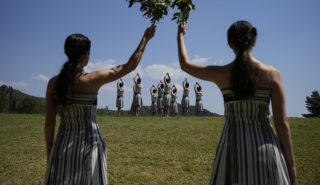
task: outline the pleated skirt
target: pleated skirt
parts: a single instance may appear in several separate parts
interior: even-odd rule
[[[201,100],[197,101],[196,102],[195,107],[195,111],[203,111],[203,101]]]
[[[158,109],[162,109],[163,107],[163,95],[160,99],[158,96],[157,103],[157,107]]]
[[[189,108],[189,98],[187,95],[186,97],[182,97],[181,104],[181,108]]]
[[[72,105],[66,114],[62,115],[58,133],[55,141],[52,147],[48,161],[44,184],[47,185],[59,185],[64,184],[69,185],[86,184],[107,185],[107,157],[105,144],[97,123],[96,122],[96,106],[76,106]]]
[[[151,108],[151,112],[154,112],[152,113],[157,112],[157,101],[153,102],[152,101]]]
[[[118,107],[123,108],[124,100],[123,96],[118,96],[116,102],[116,107],[117,107],[120,108]]]
[[[134,106],[143,106],[143,104],[142,97],[140,93],[138,94],[135,93],[134,95],[133,102]]]
[[[174,113],[177,114],[178,112],[178,106],[176,101],[172,102],[171,101],[170,108],[170,113]]]
[[[163,106],[170,106],[171,100],[171,95],[169,92],[168,94],[164,94],[163,97]]]
[[[279,142],[269,119],[269,103],[256,102],[252,101],[237,101],[225,103],[225,116],[226,120],[217,149],[211,177],[210,181],[210,185],[290,185],[290,180],[285,161]]]

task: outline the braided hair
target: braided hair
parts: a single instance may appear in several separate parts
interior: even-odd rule
[[[64,112],[66,112],[70,105],[72,96],[73,84],[76,78],[79,74],[77,72],[77,67],[80,62],[79,60],[83,54],[89,51],[91,46],[91,42],[88,38],[83,35],[79,34],[72,34],[67,37],[65,41],[64,48],[65,53],[68,57],[68,61],[64,63],[64,64],[58,76],[55,86],[53,94],[53,100],[56,106],[63,105]]]
[[[231,87],[232,91],[234,91],[238,98],[243,98],[251,96],[255,94],[258,84],[257,85],[258,80],[258,76],[259,72],[253,67],[249,55],[249,51],[254,40],[257,36],[257,32],[256,28],[252,26],[249,22],[245,21],[239,21],[232,24],[228,30],[227,36],[229,41],[233,43],[234,47],[239,50],[239,52],[234,60],[234,64],[232,70],[232,76]]]

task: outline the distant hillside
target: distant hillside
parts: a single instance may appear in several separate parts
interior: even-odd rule
[[[25,98],[32,98],[43,103],[45,103],[45,98],[33,96],[26,94],[18,90],[14,89],[13,90],[13,97],[16,98],[17,104],[18,105],[21,101],[22,100]],[[2,85],[0,89],[3,92],[9,97],[10,95],[10,90],[8,86],[4,85]]]

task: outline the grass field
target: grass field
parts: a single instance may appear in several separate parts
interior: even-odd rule
[[[217,146],[224,123],[224,117],[192,117],[186,118],[178,117],[174,118],[142,117],[110,117],[102,116],[97,118],[99,126],[108,150],[108,184],[188,184],[197,185],[208,184]],[[44,115],[38,115],[0,114],[0,184],[43,184],[46,167],[46,156],[44,136]],[[297,167],[298,183],[302,185],[311,184],[320,185],[320,119],[304,118],[289,118]]]

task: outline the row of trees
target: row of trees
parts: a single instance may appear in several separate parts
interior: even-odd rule
[[[45,113],[45,104],[37,99],[36,99],[31,96],[25,95],[22,99],[20,94],[19,98],[20,102],[18,104],[16,97],[14,97],[14,93],[12,92],[16,91],[11,87],[8,87],[4,85],[1,86],[0,97],[0,114],[1,112],[10,113],[17,113],[24,114],[24,113],[28,114]],[[15,93],[18,94],[20,93]]]

